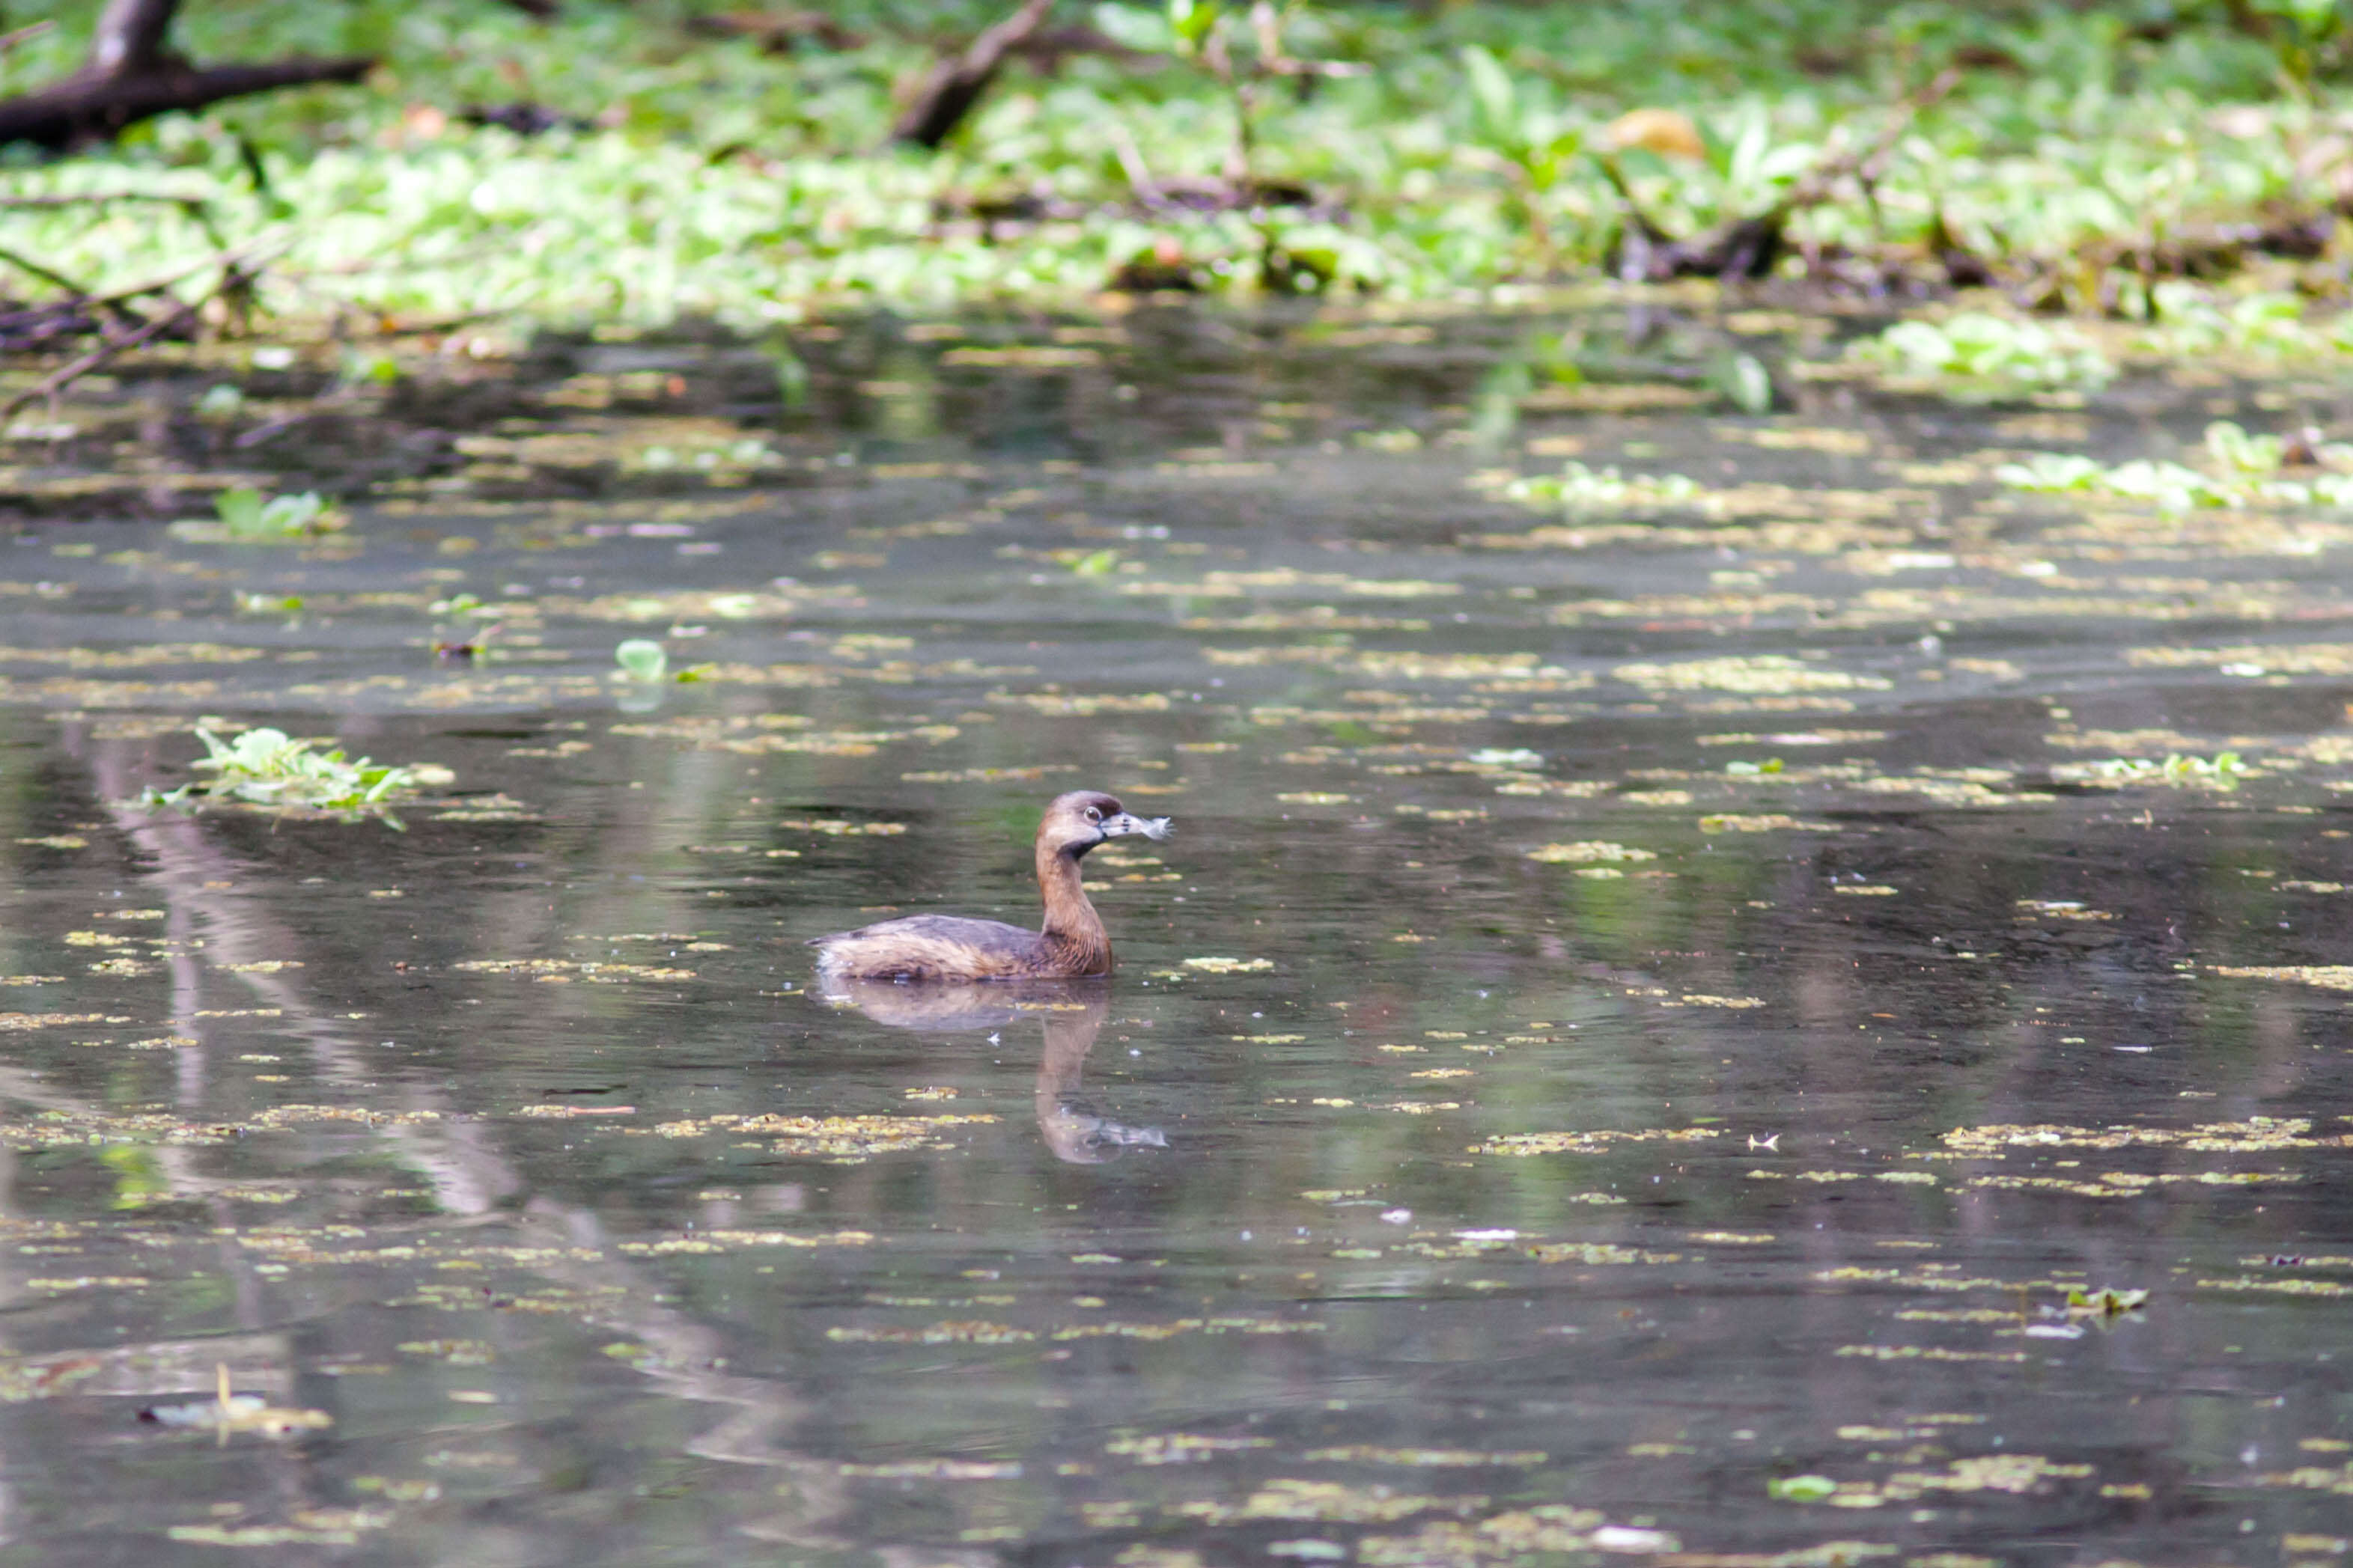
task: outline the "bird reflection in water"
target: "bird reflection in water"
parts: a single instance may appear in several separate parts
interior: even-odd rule
[[[979,986],[909,984],[884,981],[836,980],[827,987],[827,1001],[854,1006],[872,1020],[888,1026],[930,1033],[1000,1030],[1035,1019],[1043,1025],[1043,1047],[1033,1093],[1036,1119],[1043,1142],[1060,1161],[1081,1164],[1103,1163],[1131,1146],[1167,1147],[1166,1134],[1160,1128],[1130,1126],[1089,1112],[1077,1102],[1083,1063],[1108,1017],[1109,988],[1103,980],[1000,982]]]

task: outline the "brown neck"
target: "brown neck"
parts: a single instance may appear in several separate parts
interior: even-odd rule
[[[1103,926],[1082,889],[1079,857],[1039,844],[1035,851],[1036,869],[1044,906],[1043,936],[1100,961],[1079,967],[1076,972],[1087,974],[1109,970],[1111,948]]]

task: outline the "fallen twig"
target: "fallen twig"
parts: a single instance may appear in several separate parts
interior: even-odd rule
[[[146,325],[146,318],[129,307],[129,295],[102,296],[45,264],[0,247],[0,264],[10,265],[63,291],[65,300],[13,312],[0,318],[0,352],[24,352],[58,337],[77,336],[94,331],[105,336],[110,318],[118,327],[133,331]]]
[[[32,402],[53,398],[72,383],[164,334],[195,323],[204,306],[216,299],[230,299],[249,290],[256,277],[256,257],[270,247],[291,243],[281,237],[275,237],[216,257],[171,279],[110,295],[83,299],[81,305],[109,305],[144,293],[156,292],[207,266],[219,265],[221,274],[211,289],[194,300],[181,301],[140,323],[133,331],[99,345],[55,371],[30,388],[0,405],[0,420],[7,419]]]
[[[183,303],[176,309],[150,320],[144,326],[121,339],[100,346],[67,363],[35,385],[0,405],[0,420],[5,420],[32,403],[53,398],[70,384],[170,330],[195,321],[202,301]]]

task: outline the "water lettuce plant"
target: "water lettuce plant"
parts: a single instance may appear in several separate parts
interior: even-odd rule
[[[662,680],[668,669],[668,655],[660,643],[650,639],[632,638],[622,641],[616,647],[616,661],[621,672],[632,679],[649,682]]]
[[[1704,493],[1701,485],[1683,475],[1622,475],[1615,466],[1597,469],[1572,459],[1558,474],[1511,479],[1493,487],[1499,497],[1535,506],[1555,505],[1574,512],[1588,513],[1635,511],[1693,504]]]
[[[335,813],[352,820],[365,815],[385,816],[386,807],[427,786],[450,784],[455,775],[435,764],[383,765],[365,758],[347,759],[341,748],[321,751],[312,741],[290,737],[276,728],[257,727],[226,739],[214,726],[218,721],[202,721],[194,729],[208,754],[191,764],[214,775],[208,783],[186,784],[166,793],[149,788],[141,802],[151,806],[181,806],[195,799],[280,811]]]
[[[2204,445],[2212,473],[2166,460],[2137,459],[2111,467],[2082,455],[2045,453],[1997,468],[1993,477],[2009,489],[2050,493],[2076,493],[2146,502],[2172,512],[2209,507],[2353,505],[2353,447],[2333,444],[2311,447],[2303,455],[2310,464],[2328,466],[2309,480],[2276,478],[2287,460],[2288,442],[2279,436],[2251,434],[2233,422],[2217,421],[2206,428]]]
[[[2084,493],[2148,501],[2170,511],[2232,504],[2237,490],[2195,469],[2172,462],[2139,459],[2111,467],[2079,454],[2045,454],[1996,468],[1995,478],[2009,489],[2052,493]]]
[[[199,542],[262,543],[299,542],[343,529],[346,520],[318,493],[309,491],[271,497],[252,487],[234,487],[219,492],[215,500],[216,520],[183,520],[171,525],[174,535]]]
[[[2267,361],[2297,360],[2342,353],[2353,349],[2353,317],[2338,314],[2315,321],[2306,300],[2287,290],[2267,289],[2231,296],[2210,286],[2184,279],[2168,279],[2148,289],[2146,310],[2153,322],[2136,344],[2144,353],[2167,358],[2233,353]]]
[[[1923,384],[1948,395],[1982,400],[2023,396],[2040,392],[2097,388],[2115,375],[2114,366],[2090,343],[2070,327],[2017,321],[1982,311],[1964,311],[1940,321],[1905,321],[1851,347],[1852,357],[1880,368],[1891,382]]]

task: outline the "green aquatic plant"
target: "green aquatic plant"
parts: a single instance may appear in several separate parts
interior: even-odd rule
[[[299,542],[343,530],[346,522],[341,512],[316,492],[269,496],[253,487],[235,487],[222,490],[215,497],[215,520],[187,519],[173,523],[170,531],[177,537],[202,542],[258,543]]]
[[[1760,360],[1748,353],[1728,353],[1719,358],[1710,368],[1709,380],[1733,405],[1746,415],[1761,416],[1771,412],[1776,398],[1772,375]]]
[[[2294,293],[2271,289],[2228,298],[2209,286],[2183,279],[2162,280],[2147,292],[2147,309],[2156,324],[2139,337],[2137,346],[2144,352],[2170,358],[2226,353],[2250,354],[2268,359],[2291,359],[2353,351],[2353,318],[2340,316],[2324,325],[2308,319],[2306,301]]]
[[[2119,1289],[2113,1288],[2088,1290],[2078,1288],[2068,1290],[2065,1311],[2070,1315],[2111,1318],[2142,1309],[2149,1299],[2149,1291],[2144,1289]]]
[[[2209,759],[2180,753],[2170,754],[2161,763],[2147,759],[2116,758],[2053,767],[2052,776],[2059,780],[2116,784],[2155,784],[2214,788],[2224,792],[2234,791],[2248,770],[2239,753],[2226,750]]]
[[[628,456],[622,466],[630,472],[661,473],[690,469],[736,471],[777,466],[782,460],[762,437],[745,437],[720,442],[675,446],[656,443],[638,449]]]
[[[1769,1479],[1767,1483],[1767,1495],[1777,1500],[1801,1502],[1815,1502],[1826,1500],[1837,1492],[1837,1483],[1830,1478],[1813,1474],[1807,1474],[1791,1477]]]
[[[662,680],[668,670],[668,655],[659,642],[643,638],[629,638],[619,643],[616,648],[616,659],[621,670],[632,679],[650,682]]]
[[[2346,14],[2342,0],[2241,0],[2242,8],[2259,24],[2249,30],[2269,46],[2283,77],[2298,90],[2308,90],[2314,79],[2336,51],[2346,31]]]
[[[427,9],[368,0],[332,7],[250,0],[186,10],[182,40],[201,59],[352,49],[381,54],[385,68],[358,86],[240,100],[232,110],[156,120],[110,148],[15,169],[0,246],[99,291],[177,273],[265,229],[284,238],[247,300],[270,330],[367,319],[455,321],[452,353],[472,356],[547,321],[653,325],[697,316],[766,331],[836,306],[1092,299],[1137,256],[1175,255],[1184,288],[1236,292],[1269,285],[1268,255],[1313,255],[1334,288],[1430,300],[1609,265],[1634,208],[1669,235],[1689,237],[1771,206],[1832,153],[1880,133],[1913,68],[1991,46],[2023,69],[1971,74],[1916,116],[1884,158],[1803,212],[1792,255],[1915,259],[1934,236],[2043,273],[2090,308],[2115,259],[2304,199],[2326,212],[2326,149],[2342,86],[2295,66],[2342,48],[2324,0],[2244,0],[2278,19],[2251,35],[2236,5],[2162,5],[2169,42],[2154,47],[2109,6],[2012,7],[1989,21],[1962,7],[1888,8],[1827,0],[1801,6],[1246,6],[1113,1],[1084,8],[1091,26],[1135,55],[1010,63],[940,157],[884,151],[895,87],[933,65],[944,37],[967,38],[1005,9],[977,5],[844,14],[865,32],[780,54],[681,33],[689,7],[573,4],[539,26],[505,0],[451,0]],[[86,51],[90,0],[0,59],[16,89],[69,74]],[[1651,141],[1610,133],[1630,110],[1685,121],[1699,155],[1660,158]],[[525,100],[565,121],[535,136],[468,121],[466,108]],[[1278,202],[1235,205],[1236,88],[1248,88],[1249,175]],[[343,353],[339,382],[361,392],[398,370],[363,342]],[[787,401],[807,394],[797,359],[776,358]],[[1291,74],[1336,59],[1371,68],[1348,77]],[[90,197],[124,192],[147,200],[92,207]],[[1048,212],[1000,216],[1009,196]],[[1622,194],[1596,150],[1614,148]],[[2283,69],[2305,96],[2278,102]]]
[[[2115,368],[2093,345],[2070,328],[2016,321],[1981,311],[1964,311],[1939,322],[1907,320],[1849,348],[1850,356],[1880,368],[1891,380],[1921,384],[1955,397],[1989,400],[2048,391],[2097,388],[2114,376]]]
[[[1534,505],[1555,505],[1577,512],[1631,511],[1692,504],[1701,498],[1704,489],[1683,475],[1625,476],[1614,466],[1597,469],[1572,459],[1556,475],[1511,479],[1493,488],[1502,498]]]
[[[165,793],[150,787],[140,799],[148,806],[183,806],[194,799],[280,810],[333,812],[351,817],[384,812],[385,806],[427,786],[450,784],[455,776],[447,769],[433,764],[380,765],[366,758],[348,759],[341,749],[320,751],[313,742],[269,727],[249,729],[226,739],[207,721],[198,721],[194,732],[208,752],[191,765],[215,774],[210,783],[187,784]]]
[[[2168,511],[2231,505],[2240,498],[2240,489],[2178,463],[2138,458],[2112,468],[2080,455],[2045,453],[2019,463],[2002,465],[1995,470],[1996,480],[2011,489],[2049,493],[2084,493],[2149,501]]]
[[[2277,435],[2253,435],[2232,421],[2214,421],[2204,431],[2204,444],[2211,459],[2226,473],[2268,476],[2279,470],[2285,458],[2286,442]]]
[[[322,522],[328,510],[325,500],[314,491],[265,498],[261,491],[248,488],[237,488],[222,491],[216,499],[216,510],[232,540],[251,541],[297,538],[325,530]]]
[[[1518,213],[1546,265],[1554,264],[1559,253],[1548,216],[1560,187],[1577,170],[1588,136],[1584,127],[1540,100],[1507,70],[1491,49],[1472,43],[1460,50],[1470,110],[1464,151],[1467,161],[1498,169],[1509,178],[1518,201]]]
[[[2287,460],[2288,443],[2279,436],[2252,434],[2234,423],[2218,420],[2206,428],[2203,446],[2215,474],[2165,460],[2136,459],[2111,467],[2082,455],[2044,453],[1995,468],[1995,479],[2010,489],[2048,493],[2078,493],[2147,502],[2168,511],[2222,507],[2353,505],[2353,448],[2333,444],[2311,449],[2305,460],[2329,466],[2309,480],[2275,478]]]

